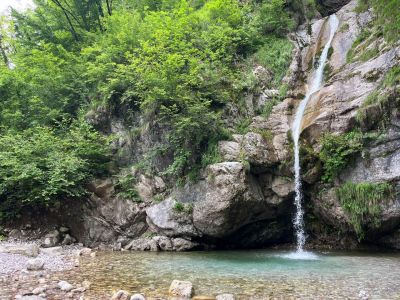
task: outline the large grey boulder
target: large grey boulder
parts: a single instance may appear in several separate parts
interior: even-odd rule
[[[267,131],[264,132],[269,136],[263,136],[259,133],[253,132],[249,132],[244,135],[239,135],[237,134],[233,135],[234,141],[221,141],[219,144],[219,151],[225,161],[234,161],[238,162],[245,161],[249,162],[254,167],[253,171],[261,171],[279,162],[272,143],[272,134],[269,135]]]
[[[170,286],[169,291],[169,295],[173,297],[179,297],[185,299],[189,299],[193,296],[194,292],[193,284],[189,281],[185,281],[173,280]]]
[[[158,246],[157,241],[152,239],[152,238],[141,237],[133,240],[123,248],[126,250],[145,251],[157,251],[159,250]]]
[[[27,265],[27,270],[32,271],[36,271],[43,270],[44,268],[44,262],[43,260],[39,258],[34,258],[36,259],[32,259],[28,260]]]
[[[16,254],[18,254],[33,257],[37,257],[39,254],[39,246],[36,244],[4,244],[0,245],[0,252]]]
[[[286,209],[290,197],[280,197],[272,189],[272,175],[265,174],[255,175],[248,171],[242,163],[235,161],[214,164],[208,166],[203,174],[203,179],[195,184],[189,184],[182,188],[176,189],[168,199],[147,209],[147,221],[152,231],[171,238],[173,251],[181,251],[201,247],[195,240],[214,239],[216,243],[222,242],[227,245],[232,241],[240,245],[240,240],[234,238],[235,233],[249,225],[262,221],[268,224],[291,211]],[[263,240],[257,237],[258,231],[251,235],[251,239],[245,240],[249,245],[257,240],[257,245],[261,245],[265,242],[278,240],[286,230],[281,226],[265,226],[266,230],[259,227],[255,228],[264,232],[261,236],[267,240]],[[153,243],[153,241],[139,239],[134,241],[125,248],[136,249],[150,249],[149,243]],[[161,239],[156,237],[159,250],[171,250],[170,242],[164,239],[164,248],[160,243]],[[275,188],[282,194],[288,196],[290,192],[285,193],[285,187]],[[175,209],[178,202],[183,206],[180,212]]]
[[[271,203],[264,197],[261,189],[256,179],[249,172],[248,174],[242,163],[238,162],[225,162],[208,166],[206,170],[206,180],[204,184],[203,189],[194,205],[193,214],[193,225],[203,234],[215,238],[222,238],[228,236],[245,225],[263,219],[274,218],[275,214],[271,207]]]
[[[187,239],[179,238],[174,238],[170,240],[172,241],[173,249],[175,251],[183,251],[192,250],[197,248],[201,246],[199,243],[191,241]]]
[[[55,247],[60,241],[61,235],[60,237],[60,233],[58,230],[54,230],[45,235],[43,242],[41,246],[45,248]]]
[[[71,284],[66,281],[60,281],[57,285],[59,289],[62,289],[60,290],[68,292],[70,291],[74,288],[72,284]]]
[[[184,205],[184,204],[178,203],[174,198],[170,198],[165,200],[158,204],[152,206],[146,209],[147,217],[147,221],[150,227],[155,229],[163,235],[170,236],[198,236],[198,231],[194,226],[192,222],[191,212],[184,208],[182,212],[176,209],[177,204]]]

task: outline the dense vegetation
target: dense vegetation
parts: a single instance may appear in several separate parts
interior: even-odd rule
[[[164,135],[163,144],[157,146],[152,155],[137,162],[138,166],[172,177],[180,178],[217,159],[215,148],[217,141],[229,134],[220,120],[224,107],[229,101],[241,109],[244,95],[258,85],[251,72],[253,64],[261,64],[272,72],[273,79],[269,87],[278,87],[290,60],[291,46],[285,35],[296,26],[299,19],[299,12],[303,7],[301,1],[274,0],[270,1],[207,0],[138,0],[134,1],[118,0],[79,1],[67,0],[35,0],[36,10],[22,13],[13,11],[11,19],[1,19],[0,49],[2,56],[0,67],[0,165],[0,210],[3,215],[17,213],[22,206],[37,204],[49,205],[66,197],[77,198],[83,195],[85,185],[90,178],[107,172],[106,164],[110,159],[108,141],[87,122],[85,116],[89,111],[95,115],[99,110],[123,118],[130,130],[140,132],[142,125],[161,128]],[[121,195],[137,196],[129,185],[134,179],[129,173],[127,178],[120,178]],[[171,163],[162,169],[154,170],[152,162],[165,155],[172,156]]]
[[[332,182],[338,175],[349,163],[355,154],[361,152],[363,148],[363,135],[358,131],[354,131],[341,135],[336,135],[328,133],[323,136],[321,140],[321,145],[322,147],[320,152],[319,157],[323,164],[324,173],[322,176],[322,180],[326,182]]]
[[[362,183],[357,183],[347,182],[338,188],[337,189],[337,195],[342,206],[349,215],[351,224],[352,224],[357,235],[360,241],[364,238],[366,225],[370,224],[369,228],[378,227],[380,223],[381,206],[392,197],[394,192],[391,184],[385,182],[383,183],[370,183],[366,182]]]
[[[374,21],[374,26],[381,27],[377,30],[382,32],[387,42],[397,42],[400,38],[400,6],[398,0],[359,0],[357,9],[360,13],[360,11],[364,11],[371,7],[372,7],[375,13],[376,17]]]

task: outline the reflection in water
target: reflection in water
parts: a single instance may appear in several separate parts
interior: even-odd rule
[[[102,252],[95,258],[84,258],[81,262],[81,267],[79,271],[62,275],[66,278],[78,282],[86,279],[92,282],[92,288],[85,294],[90,299],[106,299],[98,296],[110,296],[114,290],[124,289],[133,292],[141,292],[151,297],[161,296],[165,297],[172,279],[189,280],[193,282],[196,294],[215,295],[219,293],[231,293],[242,296],[241,299],[247,299],[254,294],[257,299],[272,297],[315,299],[335,299],[344,298],[357,299],[360,291],[366,292],[373,299],[394,299],[400,296],[400,254],[340,253],[318,254],[319,259],[309,261],[285,259],[283,250],[279,252],[260,250],[258,251],[222,251],[177,253],[123,252]]]

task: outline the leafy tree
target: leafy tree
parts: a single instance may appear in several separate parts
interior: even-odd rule
[[[50,206],[64,198],[79,198],[86,194],[85,185],[91,177],[98,176],[106,171],[106,165],[108,161],[108,151],[104,144],[104,138],[94,131],[86,122],[76,122],[69,129],[61,128],[57,131],[48,127],[35,127],[22,131],[9,130],[1,135],[0,140],[0,218],[9,217],[19,212],[22,207],[29,206]]]

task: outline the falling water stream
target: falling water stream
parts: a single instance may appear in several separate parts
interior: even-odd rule
[[[294,201],[296,209],[296,214],[293,222],[296,236],[297,250],[292,256],[292,258],[313,258],[312,254],[304,251],[304,246],[306,239],[304,228],[304,211],[302,207],[302,200],[303,196],[302,191],[300,162],[299,151],[299,137],[300,137],[302,121],[305,109],[311,96],[321,88],[323,77],[323,72],[328,56],[328,52],[332,42],[335,33],[338,27],[339,21],[335,14],[329,16],[330,35],[319,59],[317,68],[313,73],[310,82],[309,88],[305,97],[298,107],[292,127],[292,131],[294,144],[294,152],[295,160],[294,164],[295,176],[295,199]]]

